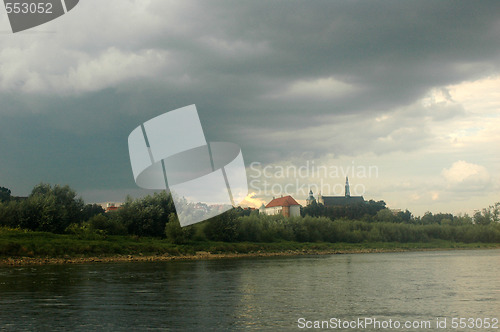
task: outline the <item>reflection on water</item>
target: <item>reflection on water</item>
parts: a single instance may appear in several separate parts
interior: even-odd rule
[[[62,265],[0,268],[0,326],[7,330],[165,330],[250,329],[285,330],[296,329],[298,318],[303,317],[309,320],[327,320],[333,317],[349,321],[360,317],[375,317],[379,319],[406,320],[422,319],[434,321],[438,317],[497,317],[500,310],[500,277],[499,250],[479,250],[475,251],[457,251],[290,257],[175,262]]]

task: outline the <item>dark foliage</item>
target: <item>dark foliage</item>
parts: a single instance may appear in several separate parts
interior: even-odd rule
[[[384,201],[375,201],[371,200],[366,202],[352,205],[342,206],[324,206],[323,204],[319,204],[314,201],[312,204],[301,209],[301,215],[306,216],[321,217],[321,216],[330,218],[332,220],[343,218],[354,219],[360,219],[366,216],[375,216],[380,210],[385,209],[386,205]]]
[[[105,212],[101,205],[95,204],[86,204],[83,209],[82,214],[83,216],[83,220],[88,220],[93,217],[99,215],[103,215]]]
[[[11,193],[10,189],[4,187],[0,187],[0,203],[3,202],[7,202],[9,201],[11,197]]]
[[[48,184],[40,184],[34,187],[29,197],[22,201],[12,200],[6,204],[4,203],[0,209],[0,224],[12,227],[17,227],[31,230],[44,231],[56,233],[62,233],[73,222],[81,222],[83,217],[82,213],[83,205],[83,200],[76,197],[76,193],[68,186],[62,186],[56,185],[53,187]]]
[[[219,241],[232,242],[236,241],[237,237],[237,219],[236,214],[234,210],[230,210],[208,220],[204,229],[205,234],[208,239],[214,241]]]
[[[147,196],[143,198],[134,200],[128,198],[124,205],[119,210],[108,213],[111,218],[117,222],[122,224],[126,227],[128,234],[142,236],[165,237],[165,227],[171,213],[175,212],[175,208],[170,195],[165,192],[156,193],[152,196]]]

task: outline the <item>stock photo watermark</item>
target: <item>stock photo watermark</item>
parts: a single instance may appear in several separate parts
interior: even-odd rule
[[[74,8],[79,2],[79,0],[46,0],[42,1],[12,0],[4,0],[4,4],[13,33],[15,33],[38,26],[53,20],[65,14]]]
[[[138,186],[145,189],[160,190],[169,190],[171,194],[181,226],[187,226],[216,216],[232,208],[244,200],[248,193],[248,187],[245,167],[241,150],[236,144],[225,142],[207,142],[195,105],[190,105],[160,115],[141,124],[131,132],[128,139],[129,153],[134,180]]]
[[[400,320],[396,319],[380,319],[376,317],[360,317],[352,319],[347,319],[331,318],[327,320],[310,320],[302,317],[297,320],[297,327],[300,329],[335,329],[348,330],[352,329],[357,330],[374,330],[372,329],[382,330],[391,329],[389,330],[400,329],[404,330],[413,329],[423,329],[421,330],[437,329],[456,330],[473,329],[482,330],[480,329],[494,330],[499,329],[499,321],[498,317],[437,317],[433,319]]]
[[[346,185],[343,181],[348,178],[354,180],[349,187],[349,195],[358,196],[364,195],[366,191],[366,187],[365,180],[378,178],[379,174],[379,168],[375,165],[358,165],[353,161],[348,166],[340,165],[316,165],[315,161],[307,161],[300,165],[265,165],[260,162],[252,162],[249,166],[248,172],[249,184],[249,190],[258,195],[274,196],[287,195],[305,196],[311,191],[315,193],[320,193],[332,195],[341,195],[346,194]]]

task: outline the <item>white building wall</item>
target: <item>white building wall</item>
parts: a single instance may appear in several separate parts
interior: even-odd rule
[[[264,212],[265,214],[270,215],[274,215],[281,214],[282,212],[283,207],[279,206],[278,207],[274,207],[266,208]],[[299,216],[300,216],[300,205],[294,205],[290,206],[290,217]]]
[[[300,205],[291,205],[290,208],[290,217],[300,216]]]
[[[276,206],[278,207],[273,207],[267,208],[265,209],[265,213],[268,215],[273,215],[280,214],[282,210],[282,207],[280,206]]]

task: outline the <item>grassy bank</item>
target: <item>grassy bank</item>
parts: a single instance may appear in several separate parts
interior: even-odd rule
[[[433,240],[428,242],[412,243],[385,242],[341,243],[275,242],[267,243],[239,242],[231,243],[223,242],[195,241],[180,245],[156,238],[124,236],[104,236],[93,238],[84,238],[73,235],[63,235],[41,232],[34,232],[2,228],[0,232],[0,264],[36,263],[45,262],[49,263],[85,261],[94,261],[98,258],[105,261],[138,260],[161,260],[183,258],[189,259],[198,258],[276,255],[288,255],[328,253],[373,252],[419,250],[448,249],[499,248],[500,244],[496,243],[462,243],[440,240]]]

